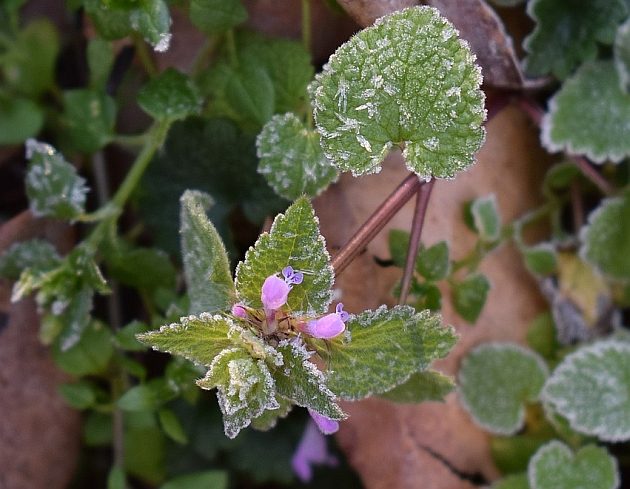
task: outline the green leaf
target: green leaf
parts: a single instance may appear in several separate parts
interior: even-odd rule
[[[434,311],[440,311],[441,307],[442,295],[440,290],[434,283],[420,283],[413,279],[412,278],[411,294],[417,298],[417,300],[414,306],[416,310],[428,309]]]
[[[477,273],[469,276],[460,282],[456,283],[452,288],[453,300],[453,304],[458,314],[464,319],[471,324],[476,322],[485,304],[490,286],[488,279],[482,274]]]
[[[64,325],[58,337],[61,349],[64,351],[77,344],[85,331],[89,326],[91,319],[90,313],[92,309],[93,303],[94,290],[85,284],[80,290],[70,296],[65,303],[62,302],[64,308],[62,314],[55,314],[55,302],[52,306],[54,315],[60,316],[60,320]],[[57,298],[57,302],[64,299]]]
[[[110,470],[107,481],[107,489],[126,489],[127,485],[126,482],[126,478],[124,470],[118,466],[113,466]]]
[[[531,272],[537,275],[546,276],[554,273],[557,269],[557,256],[555,248],[551,243],[541,243],[534,246],[528,247],[523,247],[521,250],[527,269]]]
[[[445,396],[454,389],[455,384],[452,378],[434,370],[427,370],[420,372],[416,372],[405,382],[399,385],[393,389],[382,394],[379,396],[388,400],[399,403],[418,403],[426,401],[443,401]]]
[[[172,121],[184,118],[199,111],[201,100],[196,87],[191,79],[186,75],[172,68],[168,68],[156,77],[151,79],[138,93],[138,103],[143,110],[155,119]]]
[[[166,409],[161,409],[158,413],[158,417],[162,428],[164,431],[171,439],[180,444],[184,444],[188,443],[188,438],[176,414],[172,410]]]
[[[123,38],[129,35],[132,31],[129,17],[131,12],[126,9],[115,8],[100,0],[82,0],[86,11],[90,16],[96,30],[102,38],[109,41]]]
[[[328,343],[327,353],[322,353],[327,360],[328,380],[328,387],[341,398],[351,400],[358,400],[372,395],[384,393],[405,382],[415,373],[427,369],[433,360],[446,356],[456,341],[456,336],[452,328],[442,326],[440,316],[430,314],[428,310],[417,313],[410,306],[397,306],[389,310],[384,305],[373,311],[366,311],[349,319],[346,324],[347,333],[344,338],[338,337]]]
[[[416,264],[416,269],[427,281],[438,281],[445,278],[450,271],[449,248],[447,241],[442,241],[420,251]]]
[[[475,349],[467,355],[462,364],[458,376],[462,404],[470,414],[476,423],[494,434],[514,434],[523,426],[525,412],[523,404],[537,400],[548,374],[547,366],[537,354],[518,345],[506,343],[486,343]]]
[[[554,197],[556,192],[568,189],[573,181],[582,175],[575,163],[568,161],[564,161],[551,166],[545,175],[543,182],[542,189],[546,197],[550,198]]]
[[[46,272],[51,270],[60,265],[61,259],[53,245],[47,241],[36,239],[15,243],[8,248],[0,257],[0,276],[12,280],[16,280],[25,269],[30,269],[36,273]]]
[[[475,199],[471,204],[470,208],[470,212],[473,219],[474,228],[484,242],[493,242],[499,239],[501,230],[501,220],[499,214],[496,196],[492,194],[488,196]]]
[[[213,203],[211,197],[207,194],[194,191],[186,191],[181,198],[180,227],[182,254],[184,265],[184,272],[190,299],[190,306],[189,313],[194,314],[227,310],[236,302],[236,293],[230,270],[228,256],[222,241],[216,229],[207,218],[206,211]]]
[[[166,439],[163,433],[155,424],[145,423],[138,426],[126,427],[124,443],[125,460],[124,461],[125,469],[130,475],[140,479],[151,487],[155,487],[165,478],[166,456]],[[153,421],[154,415],[150,413],[143,412],[141,413],[126,413],[125,420],[129,423],[132,414],[140,414],[144,418],[148,413]]]
[[[558,413],[567,418],[572,428],[579,432],[597,436],[602,440],[614,442],[630,440],[630,392],[628,388],[630,376],[630,342],[603,341],[583,347],[566,357],[550,378],[545,385],[542,396]]]
[[[90,87],[95,90],[105,90],[114,62],[115,57],[113,47],[111,43],[101,38],[95,37],[89,41],[87,48],[87,58],[90,75]]]
[[[606,449],[592,445],[585,446],[574,454],[569,447],[558,441],[554,440],[539,449],[530,462],[528,469],[529,482],[532,489],[614,489],[619,487],[619,477],[617,463],[615,459],[609,455]]]
[[[620,83],[620,89],[626,93],[630,92],[630,18],[623,23],[623,24],[618,27],[614,44],[614,60]]]
[[[500,480],[492,485],[490,489],[530,489],[527,476],[526,474],[520,474],[516,475],[511,475]]]
[[[347,417],[336,403],[336,396],[326,385],[326,379],[324,375],[309,359],[311,355],[301,342],[283,340],[277,348],[283,359],[283,363],[272,371],[278,394],[292,401],[299,406],[309,408],[331,419],[338,420]]]
[[[3,53],[3,60],[1,66],[3,78],[7,86],[11,88],[17,93],[36,98],[53,86],[56,60],[59,50],[59,36],[53,23],[46,19],[39,19],[29,23],[25,28],[20,31],[17,38],[7,51]]]
[[[581,237],[582,245],[580,253],[583,258],[605,275],[615,280],[629,281],[630,277],[630,254],[623,252],[617,252],[617,250],[627,250],[630,245],[630,195],[625,195],[621,197],[604,200],[596,210],[589,215],[587,227],[582,231]]]
[[[96,403],[97,397],[97,393],[94,385],[90,382],[83,380],[78,382],[70,384],[63,384],[58,387],[59,392],[67,403],[72,407],[76,409],[86,409],[91,407]]]
[[[408,232],[406,231],[395,229],[391,229],[388,236],[388,241],[391,258],[395,265],[399,267],[404,267],[407,253],[410,236]]]
[[[276,399],[280,407],[276,409],[266,411],[258,417],[252,420],[251,427],[259,431],[267,431],[275,427],[279,419],[287,416],[292,409],[294,404],[290,401],[277,395]]]
[[[264,360],[257,360],[251,357],[247,351],[241,348],[232,348],[224,350],[216,356],[204,378],[197,381],[197,385],[204,389],[218,388],[217,396],[223,417],[225,434],[229,438],[233,438],[255,418],[259,416],[266,410],[280,408],[275,396],[275,388],[274,381]]]
[[[160,489],[227,489],[228,485],[228,475],[226,471],[216,470],[210,470],[208,471],[198,472],[175,477],[160,487]]]
[[[177,390],[168,382],[164,379],[160,378],[151,381],[147,383],[132,387],[121,396],[117,402],[118,407],[125,411],[154,411],[161,407],[162,405],[171,400],[177,395]]]
[[[549,102],[550,111],[543,117],[541,139],[545,147],[551,152],[564,151],[576,154],[584,154],[597,163],[602,163],[608,160],[618,163],[630,154],[630,141],[626,136],[624,128],[630,118],[630,96],[620,90],[618,76],[612,61],[601,60],[586,63],[570,78],[566,80],[562,87]]]
[[[327,188],[329,184],[337,179],[338,172],[324,155],[320,145],[320,138],[318,133],[307,128],[294,113],[287,113],[283,115],[277,115],[267,122],[257,139],[258,155],[260,161],[258,172],[265,176],[269,184],[277,194],[290,200],[294,200],[303,195],[313,198]]]
[[[140,33],[149,44],[151,44],[156,52],[164,52],[168,50],[172,34],[170,33],[171,19],[167,3],[163,0],[147,0],[140,3],[138,8],[131,11],[129,15],[130,24],[134,30]]]
[[[355,175],[378,172],[382,161],[393,146],[401,147],[408,168],[423,177],[450,178],[473,163],[474,155],[484,141],[484,94],[480,91],[481,73],[466,43],[458,38],[457,31],[437,10],[429,7],[416,7],[403,10],[381,18],[373,26],[363,30],[339,48],[311,86],[315,119],[325,154],[342,171],[351,171]]]
[[[581,62],[594,59],[598,50],[598,43],[611,44],[614,38],[617,26],[628,14],[625,0],[594,0],[581,4],[578,9],[572,0],[535,0],[528,2],[527,13],[536,23],[534,31],[524,40],[524,47],[529,54],[525,60],[525,69],[531,76],[540,76],[552,73],[560,79],[566,78]]]
[[[88,411],[86,414],[85,421],[83,427],[83,440],[87,447],[100,447],[110,445],[112,441],[112,431],[113,433],[112,417],[110,414],[106,414],[95,411]]]
[[[160,351],[176,355],[180,355],[189,360],[205,365],[210,365],[218,354],[223,350],[232,346],[231,342],[228,338],[228,332],[234,325],[231,319],[225,316],[203,313],[198,316],[181,317],[180,322],[162,326],[159,330],[141,334],[137,336],[140,341]]]
[[[72,148],[81,152],[92,153],[100,149],[110,142],[113,136],[116,113],[116,105],[114,99],[104,93],[86,89],[67,90],[63,94],[64,109],[63,120],[63,130],[62,137],[67,139]]]
[[[500,472],[504,474],[526,472],[530,458],[534,455],[539,448],[553,436],[553,431],[551,431],[544,437],[527,434],[508,436],[496,436],[492,437],[490,447],[493,460]],[[533,424],[540,422],[537,419]]]
[[[214,35],[228,30],[246,21],[248,16],[247,11],[243,6],[239,0],[191,0],[190,9],[190,19],[195,27],[207,35]]]
[[[287,265],[304,273],[304,279],[302,283],[293,287],[287,302],[288,306],[296,314],[314,315],[325,313],[331,301],[331,290],[334,279],[334,274],[324,240],[319,231],[318,220],[310,203],[306,198],[301,198],[288,208],[285,214],[279,214],[275,219],[269,233],[263,233],[258,239],[254,247],[249,249],[245,257],[245,261],[238,264],[236,271],[236,286],[239,297],[245,304],[255,308],[262,308],[261,289],[266,277],[280,273]]]
[[[44,114],[40,107],[32,101],[28,99],[19,97],[0,97],[0,145],[5,145],[20,144],[29,138],[36,136],[40,131],[44,122]]]
[[[175,288],[177,272],[168,255],[163,251],[156,248],[129,248],[122,246],[107,257],[108,271],[113,278],[126,285],[143,290],[151,291],[161,287]]]
[[[546,312],[537,316],[531,323],[528,328],[526,337],[529,347],[545,358],[549,359],[553,358],[555,353],[558,348],[558,344],[556,330],[553,318],[550,312]]]
[[[74,219],[84,212],[86,197],[88,190],[82,177],[78,176],[76,169],[69,163],[52,146],[29,139],[26,144],[27,152],[27,158],[30,160],[25,184],[31,210],[36,217],[55,217],[61,219]]]
[[[55,343],[52,351],[55,362],[62,370],[73,375],[79,376],[103,373],[108,364],[113,352],[113,347],[111,339],[111,333],[102,325],[92,322],[83,333],[78,343],[66,350],[62,350],[60,342]]]

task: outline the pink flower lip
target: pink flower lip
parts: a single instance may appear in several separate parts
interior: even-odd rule
[[[338,431],[339,427],[338,421],[329,418],[320,414],[313,410],[309,408],[308,410],[309,414],[319,429],[323,434],[328,435],[332,434]]]
[[[234,304],[231,309],[231,313],[236,317],[242,318],[244,319],[248,317],[248,315],[246,309],[240,304]]]
[[[265,310],[270,311],[276,310],[283,306],[287,302],[288,294],[291,289],[290,285],[275,275],[268,276],[262,286],[261,299]]]
[[[318,319],[311,321],[307,324],[304,332],[314,337],[324,339],[330,339],[335,337],[342,333],[345,329],[345,321],[349,318],[349,314],[345,311],[343,311],[343,304],[339,303],[336,307],[336,312],[328,314]]]

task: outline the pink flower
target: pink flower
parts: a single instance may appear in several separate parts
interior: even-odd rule
[[[334,433],[338,431],[339,427],[339,421],[333,420],[318,413],[314,411],[309,408],[308,410],[309,414],[321,432],[321,433],[325,435],[329,435]]]
[[[234,304],[231,309],[231,313],[236,317],[243,318],[247,318],[248,316],[246,309],[240,304]]]
[[[287,266],[282,270],[283,280],[275,275],[268,276],[262,286],[261,296],[261,300],[266,311],[274,311],[286,304],[289,293],[293,285],[302,283],[303,279],[303,273],[294,271],[291,266]]]
[[[324,316],[316,320],[310,321],[306,326],[305,333],[317,338],[330,339],[335,337],[342,333],[345,329],[345,322],[349,316],[347,312],[343,310],[343,304],[339,303],[336,307],[336,312]]]
[[[325,438],[320,432],[313,421],[309,421],[306,426],[305,430],[297,449],[292,458],[291,464],[294,472],[302,482],[307,482],[311,480],[313,475],[312,465],[324,465],[335,466],[338,462],[336,458],[328,453]]]

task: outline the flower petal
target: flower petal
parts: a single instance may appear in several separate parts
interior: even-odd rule
[[[274,275],[271,276],[267,277],[262,287],[261,298],[265,310],[277,310],[285,304],[291,287],[283,280]]]

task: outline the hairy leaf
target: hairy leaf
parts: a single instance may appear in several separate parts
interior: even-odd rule
[[[471,164],[484,139],[482,124],[485,118],[484,96],[480,89],[481,75],[467,44],[459,39],[456,30],[437,10],[429,7],[413,7],[381,18],[374,25],[360,32],[337,50],[311,87],[315,119],[325,154],[342,171],[351,171],[355,175],[378,172],[385,156],[393,146],[401,147],[408,168],[421,176],[450,178]]]
[[[185,118],[198,111],[201,101],[195,85],[189,77],[173,68],[169,68],[150,81],[138,92],[138,103],[143,110],[156,119],[164,119],[172,121]]]
[[[60,264],[61,259],[53,245],[50,242],[37,239],[15,243],[0,256],[0,276],[12,280],[18,279],[21,273],[27,268],[32,270],[36,273],[49,271]]]
[[[434,370],[428,370],[415,373],[406,381],[393,389],[382,394],[379,396],[388,400],[399,403],[418,403],[426,401],[443,401],[445,396],[455,388],[455,384],[452,378]]]
[[[63,92],[64,105],[63,124],[64,131],[60,136],[66,139],[72,149],[83,152],[92,153],[100,149],[110,142],[112,138],[116,115],[116,105],[114,99],[104,93],[88,89],[76,89]]]

